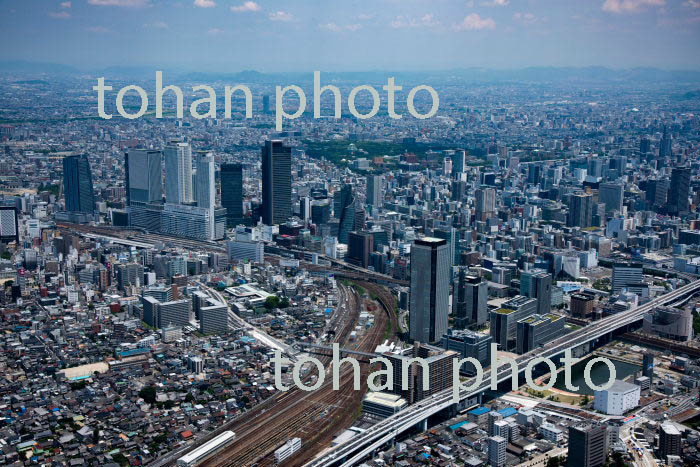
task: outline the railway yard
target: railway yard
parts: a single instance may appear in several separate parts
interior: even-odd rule
[[[303,464],[329,445],[336,434],[351,425],[357,416],[366,387],[356,392],[352,386],[352,369],[344,365],[340,375],[340,390],[333,390],[331,381],[327,380],[317,391],[305,392],[295,387],[274,397],[271,403],[253,410],[227,427],[236,433],[237,441],[223,452],[202,464],[209,467],[222,466],[275,465],[273,452],[292,437],[302,438],[302,448],[286,465],[294,466]],[[340,285],[345,300],[344,313],[338,313],[331,320],[328,330],[334,330],[336,334],[333,341],[358,351],[371,352],[386,339],[387,329],[397,329],[393,297],[387,289],[370,283],[360,283],[359,286],[375,299],[361,296],[355,288]],[[355,343],[350,343],[350,335],[356,323],[362,308],[375,310],[375,322]],[[370,370],[368,363],[361,363],[361,381],[365,381]],[[331,362],[331,356],[317,356],[326,366]],[[306,378],[313,378],[315,374],[309,373]]]

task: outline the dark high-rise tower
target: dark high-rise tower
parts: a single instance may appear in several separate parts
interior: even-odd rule
[[[681,215],[689,211],[689,200],[688,200],[690,189],[690,170],[685,167],[678,167],[673,169],[671,179],[670,187],[668,195],[667,212],[672,215]]]
[[[266,141],[262,151],[262,220],[265,225],[274,225],[284,223],[292,216],[291,190],[291,148],[284,145],[281,140]]]
[[[663,135],[660,141],[659,152],[659,158],[672,157],[672,140],[670,136],[667,131],[667,129],[664,125]]]
[[[583,467],[598,467],[604,465],[607,457],[607,435],[606,426],[602,425],[584,425],[569,426],[568,466]]]
[[[135,202],[145,203],[162,202],[163,193],[162,174],[162,151],[139,149],[128,151],[125,156],[126,182],[126,187],[127,203],[130,205]]]
[[[459,279],[453,299],[453,315],[455,318],[455,327],[458,329],[464,329],[471,325],[476,325],[480,326],[486,323],[488,319],[488,308],[487,304],[488,296],[488,284],[479,277],[468,275],[468,268],[460,268]]]
[[[584,228],[592,226],[593,208],[593,200],[592,195],[584,193],[576,193],[571,195],[569,202],[569,212],[567,218],[567,226],[578,227]]]
[[[68,156],[63,159],[63,170],[64,188],[66,211],[75,212],[93,213],[95,210],[95,203],[91,170],[89,161],[86,155],[77,155],[75,156]]]
[[[231,229],[243,221],[243,170],[241,164],[222,164],[220,173],[221,183],[221,202],[226,211],[227,226]]]
[[[409,313],[410,317],[410,337],[415,341],[426,343],[438,342],[446,332],[448,324],[450,268],[449,249],[445,240],[431,237],[426,237],[415,241],[412,245],[410,269],[411,276]]]

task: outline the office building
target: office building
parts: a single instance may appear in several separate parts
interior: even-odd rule
[[[650,379],[650,383],[653,382],[654,374],[654,354],[647,352],[643,354],[642,375]]]
[[[77,155],[73,156],[68,156],[63,159],[63,177],[65,201],[65,209],[69,212],[79,212],[92,214],[95,210],[95,202],[92,175],[89,161],[87,155]]]
[[[537,313],[537,300],[519,295],[508,301],[503,304],[502,308],[490,312],[490,333],[494,343],[498,344],[500,350],[509,351],[516,347],[517,327],[517,322]]]
[[[491,345],[492,339],[490,335],[484,334],[469,330],[458,330],[448,329],[447,333],[442,337],[442,347],[446,350],[457,352],[460,358],[474,358],[481,363],[482,369],[490,365],[491,357]],[[475,365],[469,362],[465,362],[460,369],[461,372],[471,376],[476,374]]]
[[[458,329],[465,329],[470,326],[483,326],[488,320],[488,284],[479,277],[469,275],[467,268],[461,268],[459,274],[459,279],[453,297],[453,302],[452,313],[455,320],[455,327]]]
[[[229,330],[229,310],[226,304],[220,302],[215,300],[207,300],[203,305],[199,307],[199,317],[200,325],[199,329],[202,334],[213,334],[224,333]]]
[[[296,437],[289,440],[282,446],[276,450],[275,450],[274,454],[277,464],[280,464],[300,450],[302,446],[302,439]]]
[[[487,219],[495,216],[496,208],[496,191],[492,188],[480,188],[475,191],[475,203],[476,221],[484,221]]]
[[[265,225],[275,225],[284,223],[292,216],[291,159],[291,148],[284,145],[280,140],[267,141],[262,149],[262,220]]]
[[[693,314],[691,310],[687,308],[680,309],[671,307],[664,307],[658,306],[649,312],[644,314],[643,323],[643,332],[646,334],[652,334],[665,339],[681,342],[689,342],[693,337]]]
[[[362,231],[358,232],[349,232],[348,251],[346,258],[347,262],[366,268],[369,266],[370,260],[370,256],[374,248],[373,236],[372,232]]]
[[[122,264],[117,266],[117,282],[119,290],[125,290],[126,287],[131,286],[139,287],[143,284],[144,270],[143,266],[135,263],[129,263],[127,264]]]
[[[607,215],[612,214],[615,212],[622,212],[624,197],[624,187],[622,184],[614,183],[601,183],[599,186],[599,202],[605,204],[605,212]]]
[[[643,265],[635,263],[616,263],[613,265],[612,278],[612,291],[615,295],[619,293],[624,289],[637,289],[643,282]]]
[[[415,343],[412,347],[397,352],[381,354],[391,363],[393,374],[392,381],[393,385],[386,391],[399,395],[410,404],[417,402],[445,389],[452,387],[452,372],[454,360],[458,356],[457,352],[445,350],[430,345]],[[405,366],[408,370],[408,389],[402,389],[402,373]],[[423,385],[423,371],[429,372],[429,388]],[[421,358],[424,364],[412,360],[416,358]]]
[[[429,237],[425,237],[414,242],[411,248],[410,279],[410,338],[417,342],[432,343],[438,342],[447,330],[449,309],[448,310],[450,275],[449,249],[445,240]]]
[[[179,300],[174,300],[167,302],[160,302],[157,307],[156,322],[155,327],[160,328],[168,326],[183,326],[189,324],[190,318],[191,301],[188,299],[183,299]]]
[[[570,196],[569,201],[569,212],[567,218],[567,226],[584,228],[592,226],[593,212],[594,203],[593,202],[593,197],[591,194],[583,193],[575,193]]]
[[[200,240],[217,240],[225,237],[225,210],[221,209],[212,209],[191,205],[183,205],[166,203],[163,207],[161,213],[161,233],[178,237]]]
[[[456,256],[457,234],[458,236],[457,230],[453,227],[449,227],[445,228],[437,228],[433,229],[432,237],[443,239],[447,241],[448,249],[449,250],[450,266],[457,264],[459,262]]]
[[[667,157],[672,157],[673,153],[672,152],[672,139],[667,130],[665,125],[663,130],[662,137],[659,144],[659,158],[663,159]]]
[[[552,275],[544,271],[536,270],[526,271],[521,274],[520,281],[520,294],[527,297],[537,299],[538,310],[537,313],[541,315],[545,315],[549,313],[551,309],[552,293]]]
[[[570,467],[600,467],[605,464],[607,457],[608,445],[607,441],[608,437],[605,425],[581,424],[569,426],[569,440],[567,456],[568,460],[566,464]]]
[[[666,214],[678,216],[688,213],[690,209],[689,203],[690,189],[690,169],[685,167],[677,167],[672,170],[671,179],[668,196]]]
[[[258,242],[238,240],[231,240],[226,243],[228,256],[231,261],[243,262],[250,261],[258,263],[264,263],[264,246],[263,242]]]
[[[398,395],[384,392],[369,392],[363,397],[362,407],[363,413],[368,414],[381,419],[387,418],[397,413],[407,407],[408,405],[405,399]]]
[[[616,380],[610,388],[600,391],[595,391],[594,409],[609,415],[622,415],[632,409],[639,405],[640,395],[641,390],[640,386],[619,380]]]
[[[534,350],[543,345],[564,335],[566,331],[565,328],[565,317],[552,314],[546,315],[534,315],[524,318],[517,322],[517,331],[516,346],[518,354],[523,354]]]
[[[508,442],[507,439],[501,436],[493,436],[488,438],[488,464],[493,467],[504,467],[506,464],[506,450]]]
[[[366,204],[373,207],[377,208],[382,206],[383,202],[383,176],[379,175],[369,175],[367,178],[367,197]]]
[[[135,202],[142,203],[162,203],[162,151],[138,149],[126,152],[125,157],[126,181],[126,193],[128,206]]]
[[[585,318],[589,316],[593,313],[595,301],[595,297],[589,294],[580,293],[576,293],[571,295],[570,302],[570,308],[572,316],[578,318]]]
[[[162,151],[137,149],[126,151],[125,158],[126,192],[128,219],[130,226],[140,228],[150,232],[161,232],[161,214],[163,207],[162,168]]]
[[[661,423],[659,430],[659,441],[658,452],[662,460],[664,460],[669,456],[680,456],[682,453],[682,438],[681,433],[676,426],[668,422]]]
[[[244,193],[243,192],[243,168],[241,164],[222,164],[220,172],[221,186],[221,201],[222,207],[226,209],[226,222],[228,228],[233,228],[243,222],[244,215],[243,210]]]
[[[19,233],[17,209],[14,207],[0,206],[0,242],[6,243],[15,242],[19,243]]]
[[[167,203],[178,204],[184,204],[193,202],[194,198],[193,187],[192,162],[192,149],[190,144],[181,142],[174,141],[166,145],[163,151],[163,155],[165,167],[165,197]]]

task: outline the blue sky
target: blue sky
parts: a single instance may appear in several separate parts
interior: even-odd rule
[[[600,65],[617,68],[652,66],[667,69],[700,69],[700,0],[254,0],[0,0],[0,60],[44,61],[74,65],[85,69],[127,65],[209,71],[238,71],[251,68],[262,71],[357,70],[430,70],[472,67],[515,68],[530,66],[577,66]]]

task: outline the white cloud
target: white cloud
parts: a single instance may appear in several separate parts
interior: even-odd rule
[[[72,6],[72,2],[70,1],[65,1],[60,4],[61,8],[71,8]]]
[[[148,28],[159,29],[168,29],[169,25],[166,23],[162,21],[155,21],[155,22],[148,24],[143,25]]]
[[[150,5],[150,0],[88,0],[88,4],[99,6],[109,6],[132,7],[144,7]]]
[[[390,24],[391,27],[397,29],[407,28],[430,27],[440,26],[440,21],[436,19],[433,14],[426,14],[419,18],[411,18],[404,16],[397,16]]]
[[[216,2],[213,0],[194,0],[194,5],[201,8],[211,8],[216,6]]]
[[[362,20],[369,20],[374,18],[374,14],[362,13],[357,16],[357,19]]]
[[[92,26],[85,29],[89,32],[98,33],[102,34],[111,32],[108,28],[101,26]]]
[[[319,28],[334,32],[352,31],[356,31],[362,28],[362,24],[350,24],[342,26],[334,22],[330,22],[328,23],[319,25]]]
[[[70,13],[69,13],[65,11],[60,11],[62,12],[50,12],[49,15],[50,16],[56,19],[68,19],[71,17]]]
[[[700,0],[687,0],[682,4],[687,7],[692,8],[700,9]]]
[[[649,6],[656,7],[664,6],[666,4],[666,0],[605,0],[601,10],[613,13],[635,13],[643,10],[644,8]]]
[[[514,14],[514,18],[515,20],[524,24],[533,24],[537,22],[538,22],[538,18],[532,13],[528,13],[530,12],[524,13],[518,12]]]
[[[207,31],[207,34],[212,35],[220,35],[226,32],[222,29],[216,28],[212,28]]]
[[[256,12],[261,10],[260,5],[253,1],[247,1],[242,4],[238,6],[232,6],[230,9],[235,12]]]
[[[483,6],[507,6],[510,2],[510,0],[489,0],[491,1],[483,2],[480,4]],[[473,1],[472,4],[471,6],[473,6]]]
[[[293,20],[294,16],[290,13],[283,11],[280,10],[269,14],[269,19],[273,21],[279,21],[288,22]]]
[[[491,18],[482,18],[478,13],[472,13],[464,18],[460,23],[454,25],[454,29],[459,31],[466,30],[478,30],[495,29],[496,25],[495,21]]]

